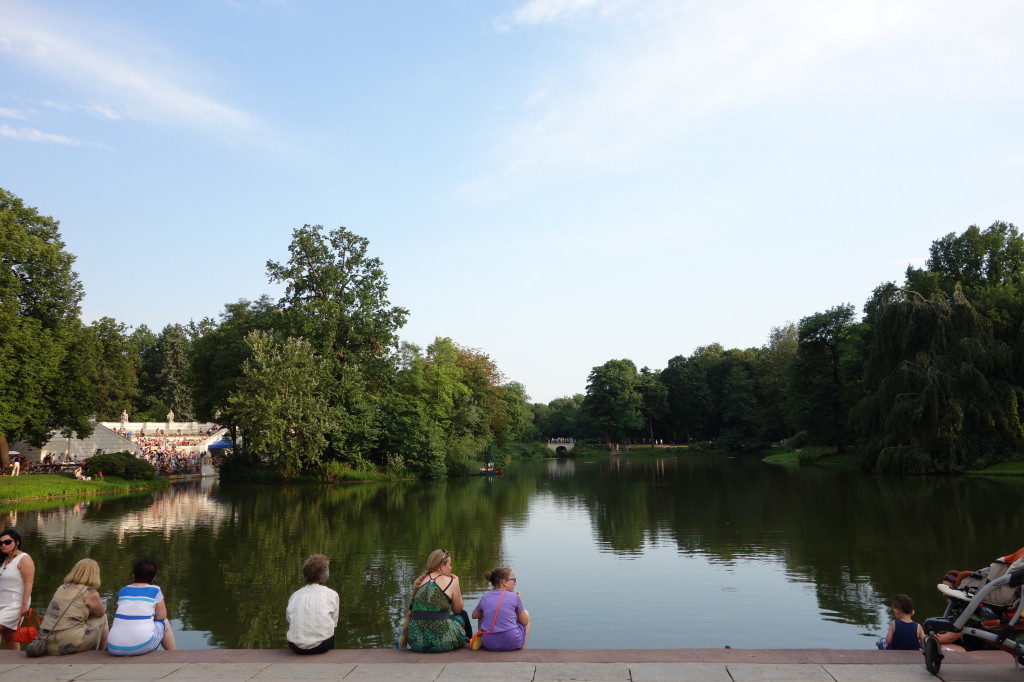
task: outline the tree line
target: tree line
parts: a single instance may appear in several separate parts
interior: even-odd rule
[[[788,438],[791,446],[826,446],[858,459],[865,470],[881,473],[955,473],[1021,458],[1024,453],[1024,240],[1014,225],[998,221],[984,230],[972,225],[961,234],[951,233],[931,243],[925,268],[907,267],[903,284],[883,282],[867,297],[862,316],[847,302],[772,329],[764,346],[729,350],[716,343],[698,348],[692,354],[672,357],[663,369],[638,368],[630,359],[613,359],[591,370],[585,393],[532,406],[537,431],[546,438],[570,435],[620,442],[714,443],[730,450],[756,449]]]
[[[331,230],[309,225],[294,230],[287,261],[266,263],[269,281],[285,284],[284,297],[275,301],[266,296],[227,304],[219,318],[170,324],[158,333],[143,325],[133,329],[109,316],[87,325],[79,319],[83,289],[59,232],[59,224],[0,187],[0,439],[0,460],[7,467],[9,443],[22,439],[41,446],[53,432],[84,437],[94,430],[88,420],[117,421],[124,409],[134,421],[164,421],[172,408],[178,421],[211,421],[241,429],[249,462],[268,464],[287,477],[327,466],[364,470],[376,469],[436,476],[469,471],[476,459],[522,439],[533,419],[523,385],[506,379],[489,355],[440,336],[425,349],[400,341],[398,334],[409,312],[389,302],[387,276],[379,259],[368,256],[368,240],[343,228]]]
[[[731,450],[752,449],[786,439],[792,444],[828,446],[858,458],[866,470],[888,473],[953,473],[1020,458],[1024,444],[1021,410],[1024,388],[1024,239],[1012,224],[998,222],[933,241],[925,268],[908,267],[903,283],[883,282],[869,295],[860,316],[849,302],[772,329],[763,347],[731,350],[714,343],[671,358],[663,369],[638,368],[630,359],[612,359],[590,371],[586,393],[530,406],[524,386],[505,378],[489,355],[440,336],[424,349],[398,339],[409,312],[390,303],[383,263],[368,255],[368,240],[349,231],[307,225],[294,230],[287,260],[266,262],[268,279],[286,287],[281,300],[263,297],[226,304],[218,320],[170,324],[158,333],[143,325],[133,329],[109,316],[87,325],[80,321],[81,286],[55,221],[0,188],[0,461],[7,466],[9,443],[19,439],[40,444],[52,433],[89,435],[91,418],[116,422],[124,409],[137,421],[162,421],[172,408],[180,421],[211,420],[243,430],[248,455],[288,475],[323,467],[384,470],[438,476],[469,471],[475,461],[513,443],[559,437],[624,442],[714,443]]]

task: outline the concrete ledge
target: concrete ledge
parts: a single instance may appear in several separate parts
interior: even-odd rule
[[[895,682],[905,680],[1023,680],[1024,674],[1014,669],[1012,657],[1002,651],[947,653],[938,678],[926,672],[921,652],[862,650],[795,649],[750,650],[728,649],[593,650],[535,649],[511,652],[470,651],[466,648],[440,655],[391,650],[336,650],[313,656],[297,656],[287,650],[206,650],[159,651],[133,658],[121,658],[98,652],[30,659],[22,652],[0,651],[0,680],[89,680],[253,680],[521,680],[525,682],[565,680],[582,680],[628,682],[671,680],[722,682],[801,680],[828,682]]]

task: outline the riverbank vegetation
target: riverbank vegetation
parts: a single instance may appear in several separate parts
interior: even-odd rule
[[[663,369],[642,368],[622,357],[592,369],[585,393],[531,406],[524,386],[506,377],[487,354],[440,335],[424,348],[399,340],[409,311],[390,302],[384,264],[369,254],[369,241],[343,228],[306,225],[293,231],[286,260],[267,262],[267,277],[285,288],[280,300],[265,297],[226,304],[219,319],[168,325],[158,334],[144,326],[132,330],[108,317],[85,326],[80,320],[81,287],[54,221],[0,188],[0,254],[0,330],[0,464],[8,466],[8,443],[17,439],[40,444],[52,433],[89,435],[89,417],[116,421],[124,409],[136,420],[162,421],[171,408],[181,421],[212,420],[231,428],[237,448],[228,470],[268,468],[275,477],[319,476],[348,481],[371,475],[437,477],[470,473],[479,462],[525,455],[511,446],[558,437],[606,443],[710,445],[729,452],[757,450],[775,442],[794,448],[834,448],[837,456],[877,473],[959,473],[1024,459],[1024,240],[1013,225],[999,222],[933,241],[925,268],[908,267],[903,283],[883,282],[868,295],[861,315],[847,302],[772,329],[763,347],[729,350],[716,342],[668,359]]]
[[[763,449],[772,442],[802,450],[801,462],[844,458],[869,471],[880,473],[970,473],[1008,462],[1015,471],[1024,455],[1024,239],[1012,224],[998,222],[983,230],[973,225],[961,234],[951,233],[932,243],[925,268],[908,267],[903,283],[883,282],[868,296],[859,318],[852,304],[843,303],[771,330],[765,346],[732,350],[715,343],[669,359],[662,369],[639,368],[630,359],[614,359],[592,369],[586,393],[532,407],[541,432],[551,437],[566,434],[617,442],[709,443],[730,451]],[[836,454],[820,460],[814,448],[832,448]]]
[[[142,490],[154,488],[166,488],[170,481],[161,478],[130,480],[112,476],[105,476],[88,481],[76,479],[70,474],[35,474],[31,475],[4,477],[0,486],[0,503],[6,503],[18,500],[30,500],[61,497],[85,496],[110,493]]]

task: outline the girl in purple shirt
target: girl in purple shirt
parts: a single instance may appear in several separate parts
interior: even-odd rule
[[[503,651],[517,650],[526,647],[530,632],[530,613],[523,608],[519,592],[515,590],[517,579],[509,567],[499,567],[484,575],[494,588],[482,596],[471,617],[477,619],[484,649]]]

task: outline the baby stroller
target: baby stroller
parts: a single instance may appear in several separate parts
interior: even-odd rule
[[[1021,617],[1024,602],[1021,598],[1021,586],[1024,581],[1024,547],[1016,552],[998,559],[988,567],[975,572],[960,583],[957,589],[941,583],[937,588],[949,601],[943,617],[927,619],[924,624],[925,639],[922,646],[926,670],[937,676],[943,659],[938,634],[950,632],[973,636],[989,646],[1009,652],[1014,656],[1015,668],[1024,667],[1024,622]]]

